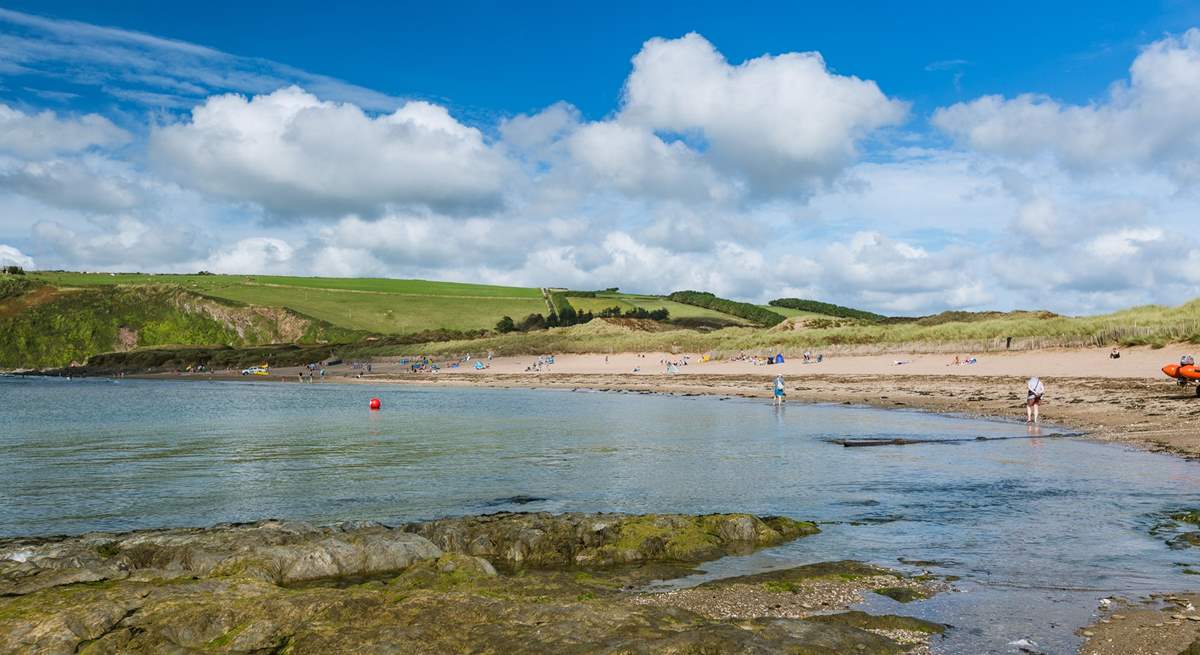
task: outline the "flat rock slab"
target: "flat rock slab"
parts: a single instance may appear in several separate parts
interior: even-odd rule
[[[678,607],[641,603],[623,588],[655,578],[692,572],[697,561],[778,543],[817,531],[813,525],[788,519],[747,515],[497,514],[388,527],[372,523],[320,527],[302,523],[270,521],[197,530],[164,530],[0,542],[0,635],[0,654],[115,653],[488,653],[863,653],[867,655],[900,655],[913,647],[876,630],[868,619],[826,622],[766,615],[719,619]],[[883,570],[841,562],[830,570],[874,572]],[[495,559],[507,573],[501,575],[482,554]]]

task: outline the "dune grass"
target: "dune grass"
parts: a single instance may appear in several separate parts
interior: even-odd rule
[[[983,352],[1009,349],[1008,338],[1012,337],[1011,350],[1029,350],[1042,348],[1135,345],[1164,346],[1169,343],[1190,342],[1200,344],[1200,299],[1177,307],[1145,306],[1105,315],[1086,317],[1041,316],[1034,314],[1014,314],[986,320],[947,322],[935,325],[858,323],[818,329],[766,329],[742,327],[727,328],[706,333],[684,330],[648,332],[586,326],[503,336],[469,341],[454,341],[416,346],[415,352],[448,353],[487,349],[503,354],[566,352],[573,353],[639,351],[710,352],[720,355],[741,352],[783,352],[791,355],[812,347],[832,351],[877,352]]]

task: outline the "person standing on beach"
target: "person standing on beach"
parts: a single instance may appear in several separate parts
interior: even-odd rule
[[[783,375],[777,375],[774,381],[773,389],[774,397],[774,404],[777,406],[781,405],[784,399],[785,393],[785,385]]]
[[[1045,392],[1045,388],[1041,380],[1036,376],[1030,378],[1027,383],[1027,423],[1034,423],[1039,421],[1039,408],[1041,399]]]

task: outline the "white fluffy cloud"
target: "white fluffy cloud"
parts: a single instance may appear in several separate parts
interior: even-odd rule
[[[34,269],[34,260],[15,247],[0,243],[0,266],[20,266],[26,269]]]
[[[258,203],[269,211],[281,215],[337,215],[349,213],[376,214],[391,206],[429,206],[445,211],[498,206],[510,164],[486,142],[480,130],[458,123],[442,106],[412,100],[390,114],[371,116],[353,104],[325,102],[298,88],[292,87],[247,99],[238,95],[214,96],[192,110],[190,121],[158,127],[151,133],[150,148],[155,163],[181,183],[224,198]]]
[[[64,268],[420,277],[534,286],[608,287],[653,293],[693,287],[749,301],[796,295],[894,313],[1020,307],[1084,313],[1144,302],[1177,302],[1200,294],[1200,246],[1194,226],[1197,204],[1193,172],[1200,169],[1200,29],[1152,43],[1132,63],[1130,77],[1093,104],[1070,105],[1039,96],[987,96],[935,111],[932,123],[957,141],[950,149],[939,135],[904,131],[908,105],[884,94],[875,82],[831,71],[818,53],[789,53],[730,63],[700,35],[647,41],[634,58],[621,100],[605,118],[591,121],[566,101],[494,123],[460,123],[444,106],[365,93],[329,93],[320,86],[279,88],[276,77],[225,86],[194,71],[161,80],[191,112],[162,115],[144,129],[119,113],[127,132],[101,116],[23,111],[0,104],[0,217],[0,260]],[[127,34],[118,34],[114,62],[145,55]],[[51,25],[64,41],[88,30]],[[146,46],[163,53],[188,45],[155,42]],[[30,65],[53,58],[49,51],[21,60]],[[193,64],[221,53],[184,53]],[[258,95],[211,95],[231,88]],[[147,75],[145,62],[129,70]]]
[[[111,147],[126,143],[130,137],[128,133],[115,125],[108,119],[97,114],[88,114],[74,118],[59,116],[51,111],[26,113],[0,102],[0,151],[31,159],[47,157],[58,154],[82,151],[92,147]]]
[[[288,243],[282,239],[267,237],[252,237],[237,241],[230,247],[219,250],[208,257],[197,268],[217,273],[237,274],[242,273],[273,273],[278,274],[292,271],[294,263],[295,249]]]
[[[978,278],[978,274],[970,264],[971,253],[958,249],[947,249],[937,253],[886,236],[876,231],[855,233],[848,241],[832,244],[817,257],[821,267],[821,288],[839,298],[853,298],[862,303],[889,311],[904,313],[919,312],[932,307],[983,307],[993,300]]]
[[[821,54],[813,52],[760,57],[732,66],[712,44],[694,32],[678,39],[650,39],[634,59],[634,70],[627,80],[619,121],[657,131],[681,135],[699,135],[710,158],[726,172],[745,177],[753,186],[773,192],[792,192],[808,188],[813,178],[830,178],[856,157],[858,142],[877,129],[902,122],[907,113],[907,104],[887,97],[873,81],[830,73]]]
[[[583,126],[570,137],[568,145],[573,161],[584,167],[590,178],[629,195],[722,201],[732,197],[732,189],[706,163],[701,155],[681,142],[667,143],[646,130],[616,122],[600,122]]]
[[[6,166],[0,164],[0,190],[7,190],[36,200],[50,206],[89,212],[112,213],[131,210],[140,200],[129,176],[115,170],[111,163],[101,159],[78,158],[27,162],[11,162]]]
[[[1200,80],[1200,29],[1192,29],[1179,36],[1170,36],[1148,45],[1131,64],[1129,80],[1114,83],[1105,99],[1085,105],[1064,104],[1042,95],[1025,94],[1009,99],[994,94],[938,110],[933,117],[933,124],[955,138],[960,143],[976,150],[1023,158],[1049,155],[1079,171],[1113,167],[1163,168],[1183,181],[1200,182]]]
[[[38,244],[66,261],[76,262],[75,267],[118,269],[127,267],[129,262],[138,262],[143,266],[158,270],[175,270],[178,263],[199,256],[203,247],[194,230],[186,226],[146,222],[126,214],[101,220],[95,220],[83,226],[67,225],[54,221],[42,221],[33,226],[33,237]]]

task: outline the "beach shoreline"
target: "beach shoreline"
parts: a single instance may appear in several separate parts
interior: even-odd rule
[[[785,376],[788,404],[825,403],[913,410],[1025,422],[1025,382],[1032,374],[1041,377],[1048,389],[1042,405],[1042,420],[1098,439],[1200,460],[1200,432],[1194,425],[1200,414],[1200,399],[1191,387],[1181,388],[1158,370],[1162,364],[1187,351],[1187,343],[1161,349],[1130,348],[1118,360],[1108,359],[1108,348],[1066,349],[987,354],[975,364],[953,364],[953,356],[920,354],[831,357],[809,365],[793,358],[780,365],[753,364],[749,361],[703,361],[703,355],[666,353],[562,354],[535,370],[529,370],[539,359],[533,356],[495,357],[481,371],[473,368],[476,358],[458,362],[456,369],[439,359],[440,371],[411,373],[412,358],[389,357],[371,361],[371,372],[345,364],[329,367],[324,378],[314,373],[311,383],[340,383],[576,389],[622,392],[720,396],[769,399],[774,376]],[[272,368],[270,376],[241,376],[234,372],[198,373],[152,373],[128,377],[153,379],[255,380],[298,383],[303,367]],[[666,372],[670,362],[676,362],[673,373]]]

